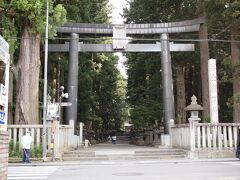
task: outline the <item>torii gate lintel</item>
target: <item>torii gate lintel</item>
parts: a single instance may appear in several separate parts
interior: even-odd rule
[[[85,24],[67,24],[64,26],[56,28],[59,33],[70,33],[71,35],[70,43],[60,44],[49,44],[49,52],[70,52],[69,68],[68,81],[68,88],[70,101],[72,106],[67,107],[67,120],[74,120],[77,124],[77,95],[78,73],[78,56],[79,52],[154,52],[161,52],[162,75],[163,87],[164,120],[165,130],[165,134],[169,134],[170,130],[170,121],[175,119],[174,97],[173,90],[171,59],[170,52],[189,51],[194,51],[194,44],[174,44],[169,42],[169,33],[178,33],[199,31],[200,24],[204,22],[203,18],[196,19],[185,21],[169,23],[149,24],[139,24],[117,25],[107,25]],[[113,44],[84,44],[79,41],[79,34],[113,34]],[[129,44],[126,37],[127,34],[161,34],[160,43],[152,44]]]

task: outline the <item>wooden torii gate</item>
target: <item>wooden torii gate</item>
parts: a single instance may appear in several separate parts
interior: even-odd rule
[[[67,89],[69,96],[69,101],[73,105],[66,108],[66,117],[67,121],[74,120],[75,124],[77,123],[77,111],[78,77],[78,68],[79,52],[120,52],[161,52],[162,75],[163,89],[164,115],[164,124],[165,134],[169,134],[171,119],[175,120],[174,96],[173,89],[171,59],[170,52],[190,51],[194,51],[194,44],[175,44],[169,42],[169,34],[174,33],[182,33],[199,31],[200,25],[204,22],[204,18],[199,18],[195,19],[178,22],[147,24],[125,24],[121,25],[101,24],[90,24],[72,23],[68,23],[63,26],[57,28],[57,32],[71,34],[70,41],[63,44],[49,44],[49,52],[69,52],[68,76]],[[127,35],[136,35],[138,34],[160,34],[160,43],[152,44],[132,44],[128,43]],[[79,41],[79,34],[89,34],[109,36],[113,36],[113,44],[84,44]]]

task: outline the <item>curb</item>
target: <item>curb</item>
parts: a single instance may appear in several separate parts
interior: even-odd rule
[[[86,161],[82,162],[76,161],[64,161],[46,162],[33,162],[28,164],[24,164],[19,162],[17,163],[13,163],[9,162],[8,165],[9,167],[14,166],[60,166],[79,165],[116,165],[121,164],[125,162],[136,164],[146,164],[163,163],[167,163],[165,164],[172,163],[176,164],[179,163],[191,163],[195,162],[204,163],[221,162],[225,161],[232,162],[239,161],[239,159],[237,158],[223,158],[219,159],[195,159],[177,160],[131,160],[125,161],[127,160],[105,161]]]

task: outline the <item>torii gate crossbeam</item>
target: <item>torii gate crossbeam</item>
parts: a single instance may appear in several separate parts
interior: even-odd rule
[[[170,52],[179,51],[194,51],[194,44],[174,44],[169,42],[169,33],[179,33],[199,31],[200,24],[204,22],[203,18],[196,19],[178,22],[150,24],[128,24],[120,25],[98,24],[85,24],[69,23],[61,27],[56,28],[58,33],[71,33],[70,43],[60,44],[49,44],[49,52],[70,52],[69,67],[68,82],[67,89],[69,93],[69,100],[72,104],[72,106],[67,107],[66,117],[68,121],[73,119],[77,124],[77,110],[78,76],[78,60],[79,52],[154,52],[161,52],[162,75],[163,87],[164,120],[165,134],[169,134],[170,130],[170,121],[171,119],[175,120],[174,96],[173,89],[171,59]],[[152,44],[128,44],[126,40],[126,34],[161,34],[160,43]],[[79,35],[77,34],[113,35],[113,44],[87,44],[79,43]]]

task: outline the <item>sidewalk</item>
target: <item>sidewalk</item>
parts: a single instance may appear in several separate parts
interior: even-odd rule
[[[9,161],[8,166],[55,166],[76,165],[104,165],[115,164],[124,162],[141,163],[181,163],[200,162],[208,162],[229,161],[240,161],[236,158],[227,158],[205,159],[159,159],[149,160],[145,159],[139,160],[106,160],[108,161],[103,160],[99,160],[79,161],[57,161],[51,162],[51,157],[49,157],[47,162],[39,161],[33,161],[33,158],[31,163],[27,164],[23,164],[19,158],[19,162],[10,162]],[[137,146],[129,144],[116,144],[106,143],[102,143],[100,144],[92,145],[87,148],[83,148],[75,151],[80,151],[93,152],[97,155],[107,155],[132,154],[136,151],[143,150],[147,152],[148,151],[152,151],[158,149],[167,149],[166,147],[158,146],[160,147],[142,146]]]

